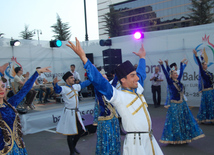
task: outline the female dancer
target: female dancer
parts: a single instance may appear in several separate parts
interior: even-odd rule
[[[161,59],[159,62],[161,66],[166,77],[170,93],[170,104],[168,109],[165,123],[160,143],[177,144],[189,143],[193,140],[195,140],[199,138],[204,137],[203,131],[202,131],[197,123],[188,107],[186,102],[183,98],[183,84],[181,83],[181,79],[183,72],[183,61],[181,62],[180,66],[180,72],[179,77],[175,70],[171,70],[168,75],[168,73],[163,65],[163,61]]]
[[[21,90],[15,95],[13,96],[7,101],[4,98],[6,94],[6,90],[5,85],[0,79],[0,154],[5,155],[27,155],[27,151],[26,151],[24,143],[22,139],[22,134],[21,127],[20,118],[16,109],[15,110],[16,107],[23,99],[29,91],[33,85],[38,75],[43,72],[50,72],[49,67],[44,67],[46,68],[38,69],[25,84]],[[3,74],[4,70],[4,69],[1,68],[4,66],[0,67],[0,70]]]
[[[99,154],[106,155],[120,155],[120,127],[117,113],[114,107],[109,103],[105,100],[104,95],[103,95],[98,91],[95,88],[95,93],[97,101],[97,105],[95,109],[97,109],[95,113],[95,116],[99,115],[97,119],[98,126],[97,127],[97,138],[96,151],[96,155],[101,155]],[[112,83],[113,86],[115,86],[117,82],[117,79],[114,79],[114,81]],[[102,76],[108,80],[106,75],[104,74]],[[95,119],[96,121],[96,117],[94,117]]]
[[[199,77],[201,77],[201,79],[199,85],[200,87],[201,85],[200,91],[202,91],[201,102],[199,110],[197,117],[197,121],[200,123],[205,123],[205,122],[209,123],[214,122],[214,99],[213,82],[214,77],[213,74],[211,72],[207,71],[207,63],[204,61],[201,63],[197,55],[197,52],[194,48],[193,52],[195,56],[198,63],[199,69]],[[202,58],[203,60],[203,57]]]

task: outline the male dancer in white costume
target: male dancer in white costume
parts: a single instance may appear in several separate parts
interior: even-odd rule
[[[61,80],[58,80],[57,77],[53,80],[54,90],[57,94],[61,94],[64,101],[65,106],[61,115],[60,120],[56,128],[56,132],[65,135],[67,135],[67,140],[70,151],[70,155],[75,155],[75,153],[80,154],[78,150],[75,147],[80,137],[84,132],[85,131],[85,127],[82,121],[82,119],[79,110],[79,104],[78,93],[82,88],[86,87],[92,83],[88,80],[87,80],[79,84],[75,84],[74,85],[75,81],[73,74],[69,71],[68,72],[64,74],[62,78],[66,82],[66,86],[60,86],[56,83]]]
[[[161,155],[163,154],[157,142],[152,134],[151,123],[151,119],[149,113],[147,109],[147,104],[142,94],[143,90],[143,82],[146,77],[145,67],[146,69],[145,59],[146,53],[144,49],[143,44],[138,53],[132,52],[140,58],[138,67],[136,72],[132,64],[128,60],[116,68],[116,74],[122,85],[122,90],[118,90],[110,85],[107,80],[102,77],[102,76],[87,58],[85,53],[81,47],[79,42],[76,37],[76,46],[69,41],[69,44],[65,44],[69,47],[78,55],[84,64],[84,68],[86,69],[87,73],[89,79],[97,90],[105,96],[108,101],[114,105],[121,117],[124,130],[127,132],[126,139],[124,140],[123,155]]]

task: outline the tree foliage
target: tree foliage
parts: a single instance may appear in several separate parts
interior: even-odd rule
[[[121,32],[121,26],[119,20],[120,15],[119,13],[115,11],[113,7],[110,7],[110,12],[105,15],[104,18],[106,25],[105,24],[106,30],[108,33],[109,37],[114,37],[122,35]]]
[[[63,23],[59,15],[57,13],[57,23],[51,26],[51,28],[53,28],[52,32],[53,32],[56,34],[52,36],[54,37],[54,38],[62,41],[66,41],[70,39],[71,35],[70,30],[69,31],[70,27],[68,23]]]
[[[24,38],[22,39],[32,40],[32,38],[34,35],[34,31],[32,30],[31,32],[28,28],[30,27],[27,25],[25,25],[25,30],[20,32],[20,37]]]
[[[212,8],[214,8],[214,0],[190,0],[192,1],[192,5],[191,8],[188,9],[192,11],[192,12],[189,16],[192,20],[193,21],[193,25],[198,25],[212,23],[214,21],[213,18],[214,14],[212,13],[211,12]]]

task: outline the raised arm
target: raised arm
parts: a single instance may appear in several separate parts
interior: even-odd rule
[[[138,66],[136,71],[139,78],[139,81],[138,81],[142,86],[143,88],[144,84],[144,80],[146,79],[146,63],[145,59],[146,55],[146,52],[144,48],[143,44],[142,44],[140,49],[139,49],[138,53],[134,52],[133,53],[138,56],[139,56],[140,59],[139,62]]]
[[[58,80],[58,79],[59,78],[55,77],[52,84],[53,84],[55,93],[58,94],[60,94],[62,90],[61,86],[58,85],[58,82],[62,80]]]
[[[167,72],[169,73],[170,69],[169,65],[168,64],[168,59],[164,61],[166,65]]]
[[[179,82],[180,81],[183,75],[184,67],[184,66],[183,64],[181,60],[180,67],[180,72],[178,78]]]
[[[163,64],[163,61],[161,59],[158,61],[161,66],[165,76],[167,80],[167,83],[169,84],[173,83],[172,82],[169,76],[170,73],[166,71],[166,70]]]
[[[199,68],[201,74],[204,78],[205,72],[206,71],[204,71],[198,56],[197,57],[197,52],[194,48],[193,53],[195,55]]]
[[[87,75],[89,79],[96,89],[102,94],[109,100],[110,100],[113,95],[113,89],[110,83],[104,78],[103,77],[99,72],[92,64],[87,58],[85,53],[80,45],[79,41],[76,37],[76,45],[69,41],[69,44],[65,44],[69,47],[79,56],[83,63],[84,65],[85,70],[86,68]]]

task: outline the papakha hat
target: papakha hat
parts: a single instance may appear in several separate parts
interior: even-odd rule
[[[66,79],[71,76],[73,76],[73,74],[69,71],[65,73],[62,78],[63,78],[63,79],[66,83]]]
[[[116,76],[117,74],[118,80],[119,80],[125,77],[130,73],[134,71],[135,71],[135,69],[133,65],[132,65],[130,61],[126,60],[128,61],[126,61],[118,66],[115,70]]]

